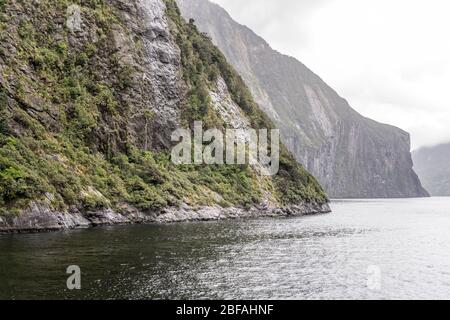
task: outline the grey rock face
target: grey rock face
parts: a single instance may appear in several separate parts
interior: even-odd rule
[[[10,215],[0,217],[0,233],[29,232],[33,231],[34,232],[53,231],[65,229],[82,228],[88,227],[90,223],[80,212],[56,212],[52,211],[47,203],[40,203],[34,202],[29,205],[29,207],[18,216]]]
[[[134,80],[133,90],[134,94],[128,97],[128,102],[131,107],[131,118],[129,131],[135,143],[144,149],[162,149],[170,147],[170,134],[178,127],[177,118],[179,120],[186,89],[182,79],[182,71],[180,51],[170,31],[169,20],[166,14],[166,7],[163,0],[136,0],[132,1],[118,0],[111,0],[112,4],[116,7],[124,25],[115,32],[114,39],[116,49],[119,53],[120,61],[125,67],[133,67],[139,71]],[[136,52],[137,47],[141,47],[141,53]]]
[[[352,109],[346,101],[309,69],[297,60],[274,51],[265,41],[246,27],[237,23],[220,7],[206,0],[177,0],[185,19],[193,18],[201,31],[209,34],[215,43],[224,53],[228,60],[238,71],[247,83],[260,106],[272,119],[281,131],[284,142],[300,163],[317,178],[332,198],[384,198],[429,196],[412,168],[409,134],[397,128],[375,122],[362,116]]]
[[[15,233],[42,232],[84,228],[99,226],[139,223],[168,223],[192,221],[204,221],[245,218],[301,216],[312,214],[327,213],[331,212],[329,205],[327,203],[321,204],[310,202],[283,208],[254,207],[249,209],[238,208],[234,207],[228,208],[218,207],[220,206],[209,207],[193,208],[185,204],[181,208],[175,207],[166,208],[162,212],[156,213],[144,213],[128,206],[124,205],[120,213],[109,209],[105,209],[95,212],[81,213],[75,209],[70,212],[58,212],[52,211],[47,203],[43,202],[42,203],[34,202],[19,216],[7,215],[9,216],[0,216],[0,234],[5,233]]]
[[[431,147],[423,148],[413,152],[414,169],[415,169],[424,185],[425,188],[429,191],[432,196],[450,196],[450,143]]]

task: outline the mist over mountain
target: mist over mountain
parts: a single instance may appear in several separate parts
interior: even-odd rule
[[[347,101],[341,97],[318,76],[297,60],[273,50],[267,42],[248,28],[234,21],[223,8],[206,0],[177,0],[183,15],[187,19],[193,19],[200,30],[208,34],[247,83],[260,106],[281,130],[284,142],[299,162],[315,175],[332,198],[387,198],[428,196],[413,168],[410,150],[410,137],[408,133],[395,127],[379,123],[364,117],[351,108]]]
[[[450,143],[449,143],[431,147],[425,147],[415,151],[413,151],[414,168],[418,174],[425,188],[429,191],[432,196],[450,196]]]

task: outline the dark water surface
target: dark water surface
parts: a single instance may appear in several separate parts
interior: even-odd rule
[[[433,298],[438,299],[450,299],[450,198],[349,201],[336,201],[332,203],[333,214],[301,218],[245,220],[166,225],[124,226],[43,234],[0,236],[0,299],[38,298],[165,299],[204,299],[208,298],[233,299],[397,299]],[[70,292],[66,286],[66,267],[78,264],[82,273],[82,290]]]

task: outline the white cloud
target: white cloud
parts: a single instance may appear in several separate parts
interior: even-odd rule
[[[353,108],[368,117],[403,128],[411,133],[414,147],[450,141],[450,61],[449,20],[450,2],[446,0],[318,0],[213,0],[228,10],[237,21],[247,25],[263,37],[278,51],[294,56],[304,63],[319,75],[349,101]]]

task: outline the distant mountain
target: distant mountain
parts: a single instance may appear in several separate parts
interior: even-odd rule
[[[414,171],[410,151],[410,137],[408,133],[392,126],[378,123],[362,116],[352,109],[346,101],[316,75],[296,59],[281,54],[272,49],[268,43],[248,28],[234,21],[223,8],[206,0],[177,0],[183,15],[186,19],[193,18],[200,30],[210,35],[213,41],[223,52],[229,61],[237,70],[250,88],[256,100],[280,129],[285,143],[298,160],[318,178],[332,198],[371,198],[414,197],[429,196]]]
[[[422,148],[413,152],[414,167],[425,187],[433,196],[450,196],[450,143],[444,144],[433,147]]]

